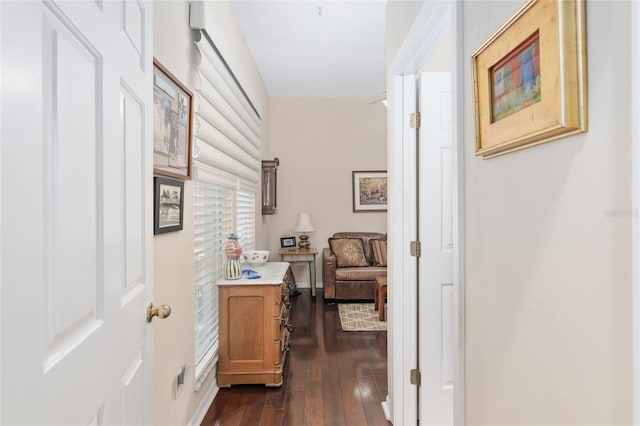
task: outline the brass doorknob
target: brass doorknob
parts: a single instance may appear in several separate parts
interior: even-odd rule
[[[171,313],[171,307],[165,304],[157,306],[154,306],[153,303],[150,303],[147,309],[147,322],[151,322],[154,316],[156,316],[160,319],[163,319],[169,317]]]

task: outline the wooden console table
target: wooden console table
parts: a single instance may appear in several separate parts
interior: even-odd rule
[[[250,279],[243,277],[237,280],[219,280],[217,283],[219,291],[219,357],[217,378],[219,387],[228,387],[234,384],[264,384],[268,386],[280,386],[283,382],[283,372],[289,347],[289,335],[292,330],[289,320],[289,287],[291,280],[290,264],[282,262],[269,262],[264,265],[251,267],[261,275],[261,279]]]
[[[313,248],[305,249],[293,248],[291,249],[280,249],[278,252],[283,262],[304,262],[309,264],[311,291],[311,296],[315,298],[316,292],[316,256],[318,252],[317,249]]]

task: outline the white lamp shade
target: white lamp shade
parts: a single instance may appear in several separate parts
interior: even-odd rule
[[[303,232],[301,233],[309,232],[313,232],[314,230],[313,226],[311,222],[310,215],[307,213],[299,213],[297,223],[293,231],[296,232]]]

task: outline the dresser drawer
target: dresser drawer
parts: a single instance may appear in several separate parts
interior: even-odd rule
[[[283,325],[280,330],[280,337],[277,343],[279,344],[278,351],[278,355],[276,359],[276,366],[280,366],[285,356],[285,353],[290,350],[290,325]]]
[[[280,326],[287,325],[288,325],[289,321],[289,314],[290,308],[282,302],[280,308],[281,306],[280,312],[278,317],[276,317],[280,319]]]

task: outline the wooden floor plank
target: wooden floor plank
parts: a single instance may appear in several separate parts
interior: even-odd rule
[[[363,402],[364,409],[368,425],[383,425],[388,424],[381,407],[381,400],[370,371],[367,370],[358,375],[358,382]]]
[[[220,425],[220,420],[223,411],[227,403],[228,397],[230,396],[230,392],[218,392],[213,402],[203,420],[201,425],[206,426],[216,426]]]
[[[284,418],[284,409],[275,409],[271,407],[265,407],[263,414],[262,420],[259,426],[282,426]]]
[[[324,405],[323,409],[324,415],[324,425],[338,426],[345,425],[345,414],[343,402],[342,387],[340,382],[340,378],[337,357],[334,353],[325,353],[322,357],[322,376],[323,398]]]
[[[307,369],[307,378],[305,386],[304,424],[306,426],[324,425],[324,401],[322,375],[322,364],[320,358],[315,362],[311,362]]]
[[[241,397],[240,404],[245,408],[240,423],[242,425],[259,425],[261,422],[266,403],[266,393],[264,387],[251,386],[246,388]]]
[[[301,426],[304,422],[304,415],[305,393],[304,391],[290,391],[292,392],[287,392],[286,405],[284,412],[283,426]]]
[[[245,409],[240,403],[242,396],[242,389],[228,389],[229,393],[227,400],[219,419],[219,425],[224,426],[237,426],[241,425],[241,419]]]
[[[286,377],[289,377],[286,371],[285,380],[282,386],[277,388],[265,388],[266,395],[265,402],[265,406],[272,409],[277,410],[283,410],[285,406],[286,393],[288,389],[288,381]]]
[[[324,376],[323,359],[326,355],[324,351],[325,345],[323,335],[322,308],[322,304],[315,303],[310,299],[302,299],[309,300],[310,339],[315,343],[309,348],[313,347],[313,352],[308,353],[310,357],[307,369],[307,379],[305,385],[305,410],[304,425],[309,426],[323,426],[325,417],[324,408]]]
[[[353,368],[353,363],[349,352],[341,352],[338,357],[338,366],[342,391],[343,402],[346,424],[350,426],[362,426],[367,425],[366,417],[363,404],[358,381]]]

